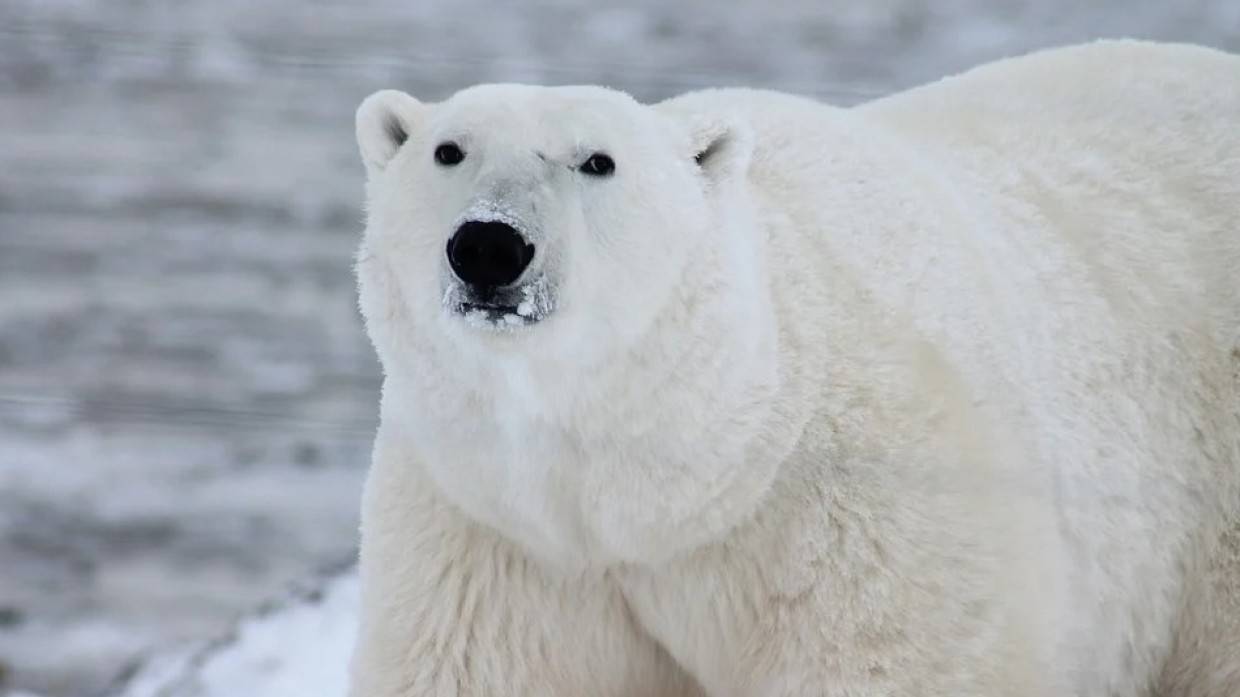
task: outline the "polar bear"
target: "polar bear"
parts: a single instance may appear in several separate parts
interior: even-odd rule
[[[436,105],[384,90],[359,106],[356,131],[367,174],[368,223],[357,261],[361,309],[385,371],[379,429],[363,504],[361,562],[363,609],[352,669],[352,697],[439,695],[741,696],[1236,697],[1240,682],[1240,58],[1204,48],[1106,41],[1007,60],[848,110],[778,93],[732,89],[697,92],[650,106],[607,88],[492,85],[469,88]]]

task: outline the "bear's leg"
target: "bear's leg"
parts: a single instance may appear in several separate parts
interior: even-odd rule
[[[1177,630],[1171,655],[1164,669],[1157,693],[1158,697],[1235,697],[1240,694],[1240,522],[1236,522],[1222,538],[1203,572],[1193,580]]]
[[[474,524],[455,509],[444,504],[418,474],[416,466],[385,450],[379,443],[363,503],[361,627],[352,665],[351,697],[377,697],[523,695],[578,697],[690,697],[702,694],[664,651],[637,627],[623,598],[605,573],[586,573],[566,579],[541,567],[493,531]]]

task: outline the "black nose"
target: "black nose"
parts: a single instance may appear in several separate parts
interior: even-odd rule
[[[533,258],[535,249],[518,231],[508,224],[497,221],[467,221],[460,226],[449,241],[447,247],[447,256],[453,272],[465,283],[472,286],[490,288],[506,286],[517,280]]]

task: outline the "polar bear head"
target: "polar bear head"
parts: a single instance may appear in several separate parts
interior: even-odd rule
[[[622,93],[602,88],[489,85],[467,89],[438,104],[425,104],[404,93],[384,90],[366,98],[357,113],[357,135],[367,174],[368,226],[358,260],[362,311],[386,372],[384,419],[409,432],[437,482],[462,508],[543,546],[604,544],[615,557],[642,556],[641,544],[620,528],[642,525],[628,513],[606,523],[603,498],[630,511],[658,506],[652,486],[690,486],[681,479],[720,482],[721,474],[687,462],[729,439],[701,417],[734,389],[752,394],[751,375],[735,385],[739,358],[769,349],[771,329],[764,324],[764,272],[744,183],[752,138],[741,124],[725,117],[684,114],[643,105]]]

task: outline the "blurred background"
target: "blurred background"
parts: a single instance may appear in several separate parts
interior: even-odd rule
[[[1240,3],[1236,0],[871,0],[867,2],[657,0],[622,6],[577,0],[335,3],[283,0],[0,0],[0,692],[28,690],[54,697],[105,694],[150,653],[225,634],[238,618],[276,596],[350,564],[355,552],[358,498],[375,420],[380,373],[356,312],[350,260],[360,232],[362,175],[353,140],[353,109],[372,90],[395,86],[432,101],[477,82],[601,83],[652,101],[704,85],[748,85],[790,90],[850,105],[1003,56],[1107,35],[1190,41],[1240,51]]]

